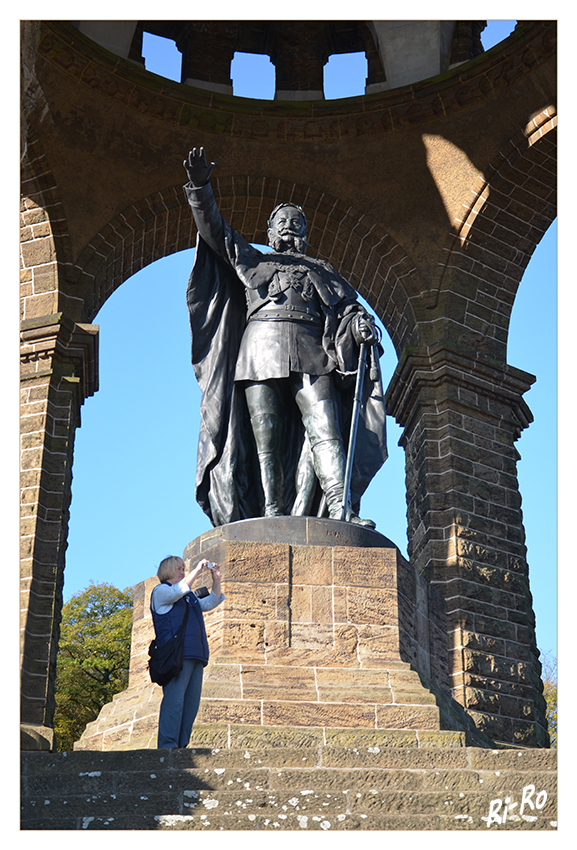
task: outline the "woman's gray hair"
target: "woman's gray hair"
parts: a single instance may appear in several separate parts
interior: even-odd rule
[[[181,566],[185,566],[184,560],[180,557],[176,556],[169,556],[163,560],[160,564],[157,572],[157,576],[161,582],[169,580],[173,576],[176,569]]]

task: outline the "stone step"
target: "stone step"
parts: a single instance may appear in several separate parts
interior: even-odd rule
[[[391,681],[395,689],[395,702],[384,704],[352,701],[354,690],[349,695],[350,702],[312,702],[302,699],[251,700],[217,699],[203,695],[195,728],[217,727],[222,730],[247,726],[253,729],[301,728],[306,735],[309,728],[326,730],[347,727],[355,734],[364,730],[372,736],[376,733],[406,733],[413,742],[416,736],[434,735],[445,730],[454,730],[449,734],[466,736],[462,740],[472,746],[487,746],[492,743],[480,732],[461,706],[425,680],[429,688],[415,685],[423,678],[409,668],[390,672]],[[75,749],[111,751],[155,747],[162,689],[151,684],[128,689],[114,696],[112,701],[104,706],[96,720],[88,724]]]
[[[315,726],[287,727],[233,724],[195,723],[189,746],[227,747],[244,746],[291,746],[303,747],[327,745],[334,741],[339,747],[366,743],[366,746],[402,747],[434,746],[451,747],[475,746],[479,744],[477,733],[432,729],[405,729],[345,728]],[[158,717],[156,713],[135,718],[133,712],[125,712],[120,706],[115,724],[100,731],[99,720],[88,725],[80,741],[75,744],[75,751],[125,751],[156,748]]]
[[[370,831],[461,831],[486,829],[486,824],[477,817],[468,814],[456,815],[429,814],[423,815],[406,812],[399,814],[351,814],[334,817],[325,815],[310,816],[300,813],[282,813],[283,817],[241,812],[236,812],[229,815],[217,815],[213,812],[199,815],[130,815],[75,818],[71,816],[57,820],[38,818],[33,826],[22,825],[22,829],[66,831],[64,830],[164,831],[204,830],[209,831],[312,831],[316,830],[331,831],[355,830]],[[492,830],[556,830],[556,822],[543,817],[509,818],[505,826],[491,826]]]
[[[333,730],[329,744],[322,741],[323,730],[235,730],[226,730],[228,743],[221,747],[193,746],[184,750],[147,750],[120,752],[25,753],[22,758],[22,829],[105,829],[208,830],[484,829],[492,800],[516,802],[504,824],[492,824],[492,828],[556,828],[556,752],[551,750],[486,750],[463,746],[411,746],[403,740],[393,747],[393,734],[368,743],[364,730]],[[520,818],[519,809],[524,792],[534,805],[527,803]]]

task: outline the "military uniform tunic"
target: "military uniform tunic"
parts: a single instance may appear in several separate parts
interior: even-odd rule
[[[335,365],[329,358],[322,343],[323,320],[318,297],[313,287],[306,301],[299,289],[286,284],[287,273],[278,270],[268,288],[264,285],[255,290],[247,290],[248,314],[247,325],[241,342],[235,374],[235,380],[259,381],[276,378],[286,378],[292,372],[314,375],[323,375],[331,372]],[[269,297],[267,289],[278,287],[282,290],[273,300]]]

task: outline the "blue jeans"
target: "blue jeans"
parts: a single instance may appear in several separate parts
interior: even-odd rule
[[[185,659],[180,673],[163,687],[163,697],[160,709],[157,748],[187,747],[190,739],[193,725],[198,711],[201,696],[203,677],[203,663],[192,659]]]

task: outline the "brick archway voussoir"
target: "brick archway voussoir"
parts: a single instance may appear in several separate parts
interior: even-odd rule
[[[449,238],[436,277],[436,305],[459,299],[463,301],[460,335],[474,342],[476,349],[502,360],[506,360],[506,347],[511,311],[522,276],[537,245],[556,216],[556,134],[557,118],[553,106],[542,111],[502,149],[485,178],[480,178],[464,208],[459,227]]]
[[[332,263],[355,287],[378,314],[399,353],[410,342],[415,345],[416,325],[409,294],[415,289],[416,270],[399,246],[381,227],[329,195],[277,179],[263,178],[258,181],[243,175],[213,179],[213,187],[222,214],[250,243],[267,244],[266,227],[271,210],[281,201],[291,201],[303,207],[307,216],[311,254]],[[73,282],[70,292],[77,286],[86,292],[82,321],[91,322],[110,295],[127,279],[150,263],[170,254],[195,246],[196,227],[181,187],[170,187],[131,206],[106,225],[87,247],[74,265],[70,277]]]

